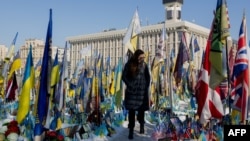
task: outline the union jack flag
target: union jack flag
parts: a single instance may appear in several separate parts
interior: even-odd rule
[[[191,139],[192,137],[192,131],[190,130],[193,130],[189,127],[187,127],[184,134],[184,139]]]
[[[248,50],[246,36],[246,19],[244,15],[243,17],[240,29],[238,43],[238,48],[236,53],[235,62],[234,64],[232,78],[231,77],[232,83],[232,87],[231,96],[233,100],[233,107],[241,111],[241,121],[243,121],[247,119],[247,113],[248,97],[248,93],[249,93],[248,89],[249,85],[249,81],[248,58]]]

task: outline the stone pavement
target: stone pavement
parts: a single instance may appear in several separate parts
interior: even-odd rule
[[[153,133],[154,129],[154,125],[153,125],[146,123],[144,129],[145,127],[145,132],[144,134],[140,134],[139,132],[140,126],[138,122],[137,121],[135,126],[134,133],[134,138],[133,140],[129,140],[128,137],[129,129],[127,128],[128,124],[128,122],[126,121],[124,121],[123,126],[117,129],[119,131],[115,131],[118,132],[111,137],[112,138],[107,138],[108,141],[152,141],[151,134]]]
[[[129,130],[127,127],[128,127],[128,121],[124,121],[121,127],[115,127],[115,132],[117,132],[110,137],[108,136],[101,137],[99,136],[95,136],[92,138],[83,141],[157,141],[156,139],[151,138],[151,136],[154,131],[155,125],[153,125],[149,123],[146,122],[144,129],[145,131],[144,135],[139,133],[140,125],[137,121],[136,123],[134,131],[134,136],[133,140],[129,140],[128,138]],[[165,139],[159,139],[158,141],[169,141],[171,140]]]

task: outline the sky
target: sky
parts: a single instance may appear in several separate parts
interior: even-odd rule
[[[15,46],[17,50],[19,48],[24,44],[26,39],[38,39],[45,40],[49,18],[49,9],[52,9],[52,19],[53,23],[52,32],[52,44],[55,46],[64,47],[67,38],[69,37],[94,33],[97,33],[109,28],[124,29],[128,27],[135,11],[138,7],[138,12],[141,22],[141,26],[156,24],[165,20],[165,10],[161,0],[81,0],[27,0],[23,1],[13,0],[7,0],[5,1],[1,1],[0,10],[0,44],[10,47],[17,31],[18,35]],[[182,7],[182,20],[192,22],[210,29],[213,18],[213,12],[216,8],[217,0],[184,0],[184,3]],[[229,17],[231,27],[230,32],[232,38],[237,40],[244,11],[245,11],[246,15],[248,31],[249,33],[250,23],[250,9],[248,8],[250,4],[250,0],[227,0]]]

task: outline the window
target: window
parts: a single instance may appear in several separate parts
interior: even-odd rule
[[[178,15],[177,19],[181,19],[181,12],[182,11],[178,10]]]
[[[173,11],[172,10],[168,10],[167,13],[167,19],[172,19],[173,17]]]

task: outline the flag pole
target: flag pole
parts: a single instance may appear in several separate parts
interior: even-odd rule
[[[227,60],[226,58],[227,71],[227,75],[228,87],[228,92],[227,90],[228,96],[227,95],[228,100],[229,112],[229,114],[231,114],[231,110],[230,97],[231,99],[230,94],[230,89],[231,91],[230,82],[230,72],[229,67],[229,63],[228,59],[229,61],[228,54],[228,38],[226,38],[226,56]]]
[[[173,90],[172,86],[173,88],[172,83],[172,69],[167,69],[169,70],[168,81],[169,79],[169,91],[170,105],[171,113],[173,110],[173,93],[172,88]],[[171,51],[167,54],[169,54],[168,61],[168,67],[170,68],[170,61],[169,60],[171,55]]]

